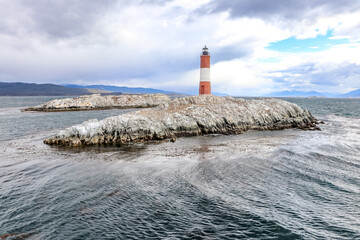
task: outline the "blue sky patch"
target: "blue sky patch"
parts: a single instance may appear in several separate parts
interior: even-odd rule
[[[319,35],[315,38],[303,39],[297,39],[293,37],[279,41],[270,43],[265,49],[276,51],[283,52],[317,52],[326,50],[335,45],[349,43],[349,41],[347,38],[339,39],[332,39],[333,35],[333,30],[328,30],[326,35]]]

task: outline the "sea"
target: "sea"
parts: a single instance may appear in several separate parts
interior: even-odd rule
[[[43,140],[63,129],[90,119],[101,119],[135,110],[115,110],[64,112],[23,112],[23,108],[40,104],[59,97],[0,97],[0,239],[188,239],[360,239],[360,99],[300,98],[288,98],[284,99],[309,110],[319,120],[325,123],[320,125],[321,131],[304,131],[296,129],[277,131],[249,131],[239,135],[211,135],[178,139],[175,143],[147,144],[135,144],[119,146],[101,146],[72,148],[43,145]]]

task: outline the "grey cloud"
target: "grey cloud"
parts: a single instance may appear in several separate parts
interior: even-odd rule
[[[285,70],[279,71],[276,72],[281,73],[282,73],[284,77],[273,77],[274,80],[276,80],[276,82],[289,82],[283,78],[292,78],[294,82],[298,78],[302,78],[306,75],[311,74],[311,73],[316,71],[316,65],[313,63],[307,63],[305,64],[289,68]],[[293,76],[298,76],[296,75],[300,75],[300,77],[295,77]],[[272,73],[276,73],[274,72],[269,72]]]
[[[297,89],[303,89],[304,82],[309,83],[315,86],[326,88],[335,88],[344,85],[355,88],[360,88],[360,81],[355,79],[360,79],[360,65],[355,64],[351,63],[345,63],[334,65],[328,65],[318,66],[314,63],[308,63],[306,64],[300,65],[283,71],[279,71],[283,74],[283,77],[274,77],[272,78],[274,82],[287,86],[291,84],[297,85]]]
[[[245,41],[243,42],[238,43],[238,46],[228,46],[215,49],[211,52],[212,56],[212,60],[211,58],[212,63],[216,63],[222,61],[227,61],[238,58],[242,58],[250,55],[253,51],[253,50]]]
[[[174,0],[142,0],[141,3],[144,4],[151,4],[160,5],[164,4],[168,2],[172,2]]]
[[[331,16],[331,15],[342,12],[349,12],[360,9],[360,2],[355,0],[331,1],[327,0],[258,0],[214,0],[204,7],[203,12],[212,13],[227,11],[229,12],[231,17],[249,17],[270,18],[299,19],[306,17],[316,17],[309,15],[313,9],[321,9],[322,14]]]
[[[16,34],[16,29],[11,29],[16,27],[27,30],[28,32],[37,34],[44,35],[50,38],[70,38],[89,33],[103,16],[107,14],[108,11],[112,11],[120,6],[125,9],[128,6],[139,4],[162,4],[171,0],[137,0],[133,1],[121,0],[65,0],[59,1],[55,0],[51,1],[47,0],[14,0],[10,3],[0,3],[0,8],[3,8],[3,12],[10,5],[14,6],[14,9],[9,9],[16,12],[7,13],[7,17],[12,19],[10,22],[12,23],[11,27],[7,26],[7,22],[3,23],[0,23],[0,33],[11,34]],[[27,18],[19,17],[19,14],[23,15],[27,15]],[[17,21],[17,26],[13,23]],[[146,13],[138,13],[142,14]]]
[[[78,0],[50,1],[46,0],[20,0],[21,4],[28,12],[33,22],[35,29],[30,29],[54,38],[65,38],[83,34],[89,31],[93,26],[98,18],[107,10],[117,2],[117,0],[90,1]]]
[[[357,76],[360,77],[360,66],[355,64],[349,64],[343,63],[328,71],[325,70],[311,75],[311,81],[313,84],[324,85],[336,85],[343,82],[344,80],[352,78],[353,76]],[[360,87],[360,83],[359,82],[358,86],[353,86],[356,87]]]

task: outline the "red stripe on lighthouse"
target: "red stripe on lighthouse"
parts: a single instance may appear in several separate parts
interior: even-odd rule
[[[201,60],[200,67],[203,68],[210,68],[210,56],[208,55],[201,55],[200,58],[201,56]]]
[[[210,95],[211,93],[211,86],[210,81],[201,81],[200,83],[199,90],[199,94],[202,95]]]

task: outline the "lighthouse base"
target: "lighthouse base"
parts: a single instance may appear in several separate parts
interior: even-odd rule
[[[201,81],[199,87],[199,95],[211,95],[211,85],[210,81]]]

